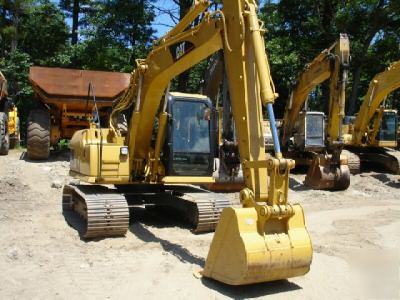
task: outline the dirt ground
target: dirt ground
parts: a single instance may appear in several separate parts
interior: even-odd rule
[[[314,249],[313,261],[310,272],[304,276],[276,282],[237,287],[228,286],[211,280],[194,278],[193,272],[202,268],[213,234],[194,235],[180,220],[145,210],[136,210],[127,237],[106,239],[88,242],[80,239],[78,233],[66,223],[61,211],[61,185],[70,180],[68,176],[68,153],[54,155],[48,162],[31,162],[24,159],[21,151],[15,150],[0,159],[0,299],[76,299],[133,298],[214,299],[232,298],[311,299],[362,299],[366,298],[399,299],[400,199],[400,185],[395,175],[369,172],[352,177],[351,187],[347,191],[333,192],[311,190],[303,185],[304,175],[291,175],[290,188],[290,202],[300,202],[303,206]]]

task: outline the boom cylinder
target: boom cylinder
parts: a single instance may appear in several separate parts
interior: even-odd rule
[[[247,15],[249,19],[251,34],[252,41],[254,48],[255,59],[257,70],[260,80],[261,95],[261,99],[264,105],[267,103],[273,103],[276,97],[276,96],[272,88],[272,84],[270,76],[270,70],[269,65],[267,60],[263,41],[261,32],[262,30],[260,27],[255,5],[253,3],[249,4],[249,11]]]

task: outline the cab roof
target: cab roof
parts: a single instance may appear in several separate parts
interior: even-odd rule
[[[189,98],[203,100],[208,99],[208,97],[204,95],[198,94],[185,93],[177,92],[170,92],[169,94],[173,97],[185,98]]]

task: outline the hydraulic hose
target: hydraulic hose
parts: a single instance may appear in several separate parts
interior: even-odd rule
[[[275,155],[277,158],[281,157],[281,151],[278,137],[276,125],[276,122],[274,114],[273,107],[272,103],[267,103],[267,110],[270,123],[270,126],[272,134],[274,145]]]

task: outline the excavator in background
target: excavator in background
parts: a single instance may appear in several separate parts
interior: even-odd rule
[[[178,24],[155,44],[146,59],[137,60],[137,66],[131,77],[131,82],[125,94],[115,105],[111,114],[110,128],[93,128],[77,131],[73,136],[70,145],[71,151],[70,174],[88,184],[66,185],[63,191],[63,215],[73,214],[81,216],[83,238],[125,235],[129,224],[129,206],[139,203],[148,203],[154,200],[156,205],[191,205],[200,219],[212,230],[218,222],[202,275],[232,285],[239,285],[283,279],[303,275],[309,271],[312,257],[312,247],[310,237],[306,229],[302,207],[298,204],[288,204],[289,171],[294,167],[294,161],[282,157],[272,104],[276,98],[263,38],[264,28],[257,16],[257,0],[224,0],[217,10],[211,8],[209,1],[195,1],[193,6]],[[240,193],[241,207],[230,207],[221,200],[221,195],[204,191],[193,186],[212,181],[212,127],[207,97],[168,92],[169,81],[219,50],[223,50],[225,67],[229,85],[230,97],[245,187]],[[262,108],[263,104],[268,112],[275,148],[274,157],[266,153],[262,128]],[[118,114],[128,110],[128,131],[125,138],[118,130]]]
[[[386,70],[376,75],[370,82],[369,87],[359,111],[356,116],[347,116],[345,120],[344,131],[344,137],[346,152],[349,162],[350,170],[352,174],[360,173],[362,163],[368,162],[382,166],[388,170],[395,174],[400,174],[400,151],[396,149],[397,145],[398,117],[397,110],[385,108],[385,100],[389,94],[400,87],[400,61],[396,61],[389,66]]]
[[[0,155],[8,155],[9,150],[19,145],[20,141],[20,132],[18,112],[17,108],[13,102],[8,96],[7,81],[5,77],[1,71],[0,73]]]
[[[342,126],[345,104],[345,91],[350,61],[350,43],[347,34],[340,34],[340,38],[330,47],[322,51],[300,74],[286,106],[281,129],[282,144],[288,156],[295,159],[297,164],[310,165],[305,180],[306,184],[316,189],[341,190],[348,189],[350,182],[350,174],[346,157],[341,154],[343,146]],[[307,99],[316,86],[326,81],[329,80],[329,101],[328,122],[325,126],[325,113],[318,111],[307,111]]]

